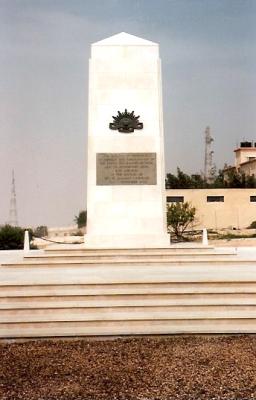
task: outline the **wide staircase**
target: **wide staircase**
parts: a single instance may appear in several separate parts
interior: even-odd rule
[[[219,250],[209,246],[187,246],[173,245],[169,248],[159,249],[86,249],[81,246],[65,247],[49,247],[42,254],[35,256],[32,251],[25,255],[23,261],[18,263],[8,263],[0,265],[0,337],[35,337],[58,336],[158,334],[189,333],[256,333],[256,258],[241,258],[233,249]]]

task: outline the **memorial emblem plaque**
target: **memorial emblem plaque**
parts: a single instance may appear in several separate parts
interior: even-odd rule
[[[112,116],[114,122],[113,122],[109,124],[109,128],[112,130],[118,130],[118,132],[123,133],[130,133],[134,132],[134,129],[139,130],[143,129],[143,125],[144,124],[139,121],[140,116],[135,116],[134,111],[130,112],[128,112],[126,108],[124,112],[121,112],[119,110],[117,116]]]
[[[97,173],[96,182],[97,185],[157,185],[156,153],[97,153],[96,158]]]

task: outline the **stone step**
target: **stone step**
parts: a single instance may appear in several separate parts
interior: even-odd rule
[[[193,258],[173,258],[169,259],[155,258],[154,260],[150,259],[143,258],[137,259],[118,259],[102,260],[94,259],[72,260],[58,260],[48,261],[44,259],[42,260],[39,259],[30,261],[25,259],[23,262],[15,263],[3,263],[1,267],[19,267],[21,268],[29,266],[37,267],[41,266],[51,268],[49,267],[54,267],[77,266],[84,267],[92,265],[96,266],[107,265],[114,267],[121,267],[127,265],[131,267],[138,267],[141,265],[149,266],[153,265],[157,266],[166,265],[172,266],[173,265],[200,265],[205,264],[206,269],[208,265],[218,265],[219,267],[223,265],[256,265],[256,259],[246,259],[235,257],[221,257],[217,259],[209,258],[203,256],[197,259]]]
[[[86,248],[82,245],[77,246],[65,246],[67,245],[50,246],[45,249],[45,253],[51,253],[60,252],[65,254],[68,253],[74,253],[78,252],[88,254],[113,254],[111,255],[120,254],[131,254],[144,253],[152,254],[161,252],[162,253],[172,253],[179,252],[177,253],[189,252],[187,253],[196,251],[201,253],[214,251],[214,246],[209,246],[197,245],[189,243],[190,244],[184,245],[185,244],[179,245],[174,245],[167,248],[120,248],[116,249],[110,248]],[[234,251],[234,249],[225,249],[225,251]]]
[[[0,317],[1,323],[9,323],[48,322],[55,322],[60,321],[64,322],[71,321],[75,322],[80,321],[117,321],[140,320],[142,324],[144,320],[185,320],[202,319],[206,320],[211,319],[256,319],[256,305],[226,306],[210,306],[206,305],[201,307],[193,306],[181,306],[137,307],[113,307],[91,308],[76,308],[54,309],[45,309],[7,310],[0,310]]]
[[[107,320],[99,321],[54,322],[34,323],[6,323],[0,324],[0,337],[6,338],[39,337],[50,337],[77,336],[116,335],[167,334],[184,334],[189,333],[208,334],[221,333],[225,334],[244,333],[256,333],[256,326],[255,319],[245,319],[240,318],[232,319],[228,317],[220,319],[164,320],[149,320],[105,321]]]
[[[116,248],[107,247],[105,248],[89,248],[82,245],[73,245],[75,246],[69,245],[70,246],[60,244],[56,246],[51,245],[45,248],[44,251],[46,253],[51,253],[60,252],[64,253],[69,252],[96,253],[99,254],[103,253],[106,254],[113,254],[120,253],[125,254],[141,252],[145,253],[164,252],[168,252],[172,253],[179,252],[189,252],[193,251],[206,252],[217,250],[214,246],[204,246],[201,244],[181,243],[183,244],[172,245],[169,247],[138,247],[130,248],[132,247]],[[231,249],[233,248],[229,248],[227,250]]]
[[[79,251],[76,258],[61,260],[56,252],[57,257],[27,258],[21,263],[9,263],[0,267],[0,337],[20,337],[136,334],[193,333],[256,333],[256,261],[252,259],[243,259],[233,254],[215,256],[204,254],[194,257],[192,253],[181,257],[177,254],[172,256],[167,255],[160,257],[158,253],[148,257],[148,253],[143,254],[112,256],[102,258],[86,256],[81,261]]]
[[[146,253],[124,254],[103,254],[105,255],[97,254],[75,253],[69,254],[58,253],[54,254],[44,254],[35,256],[32,254],[28,254],[23,257],[25,261],[40,261],[47,260],[47,261],[64,260],[90,261],[97,260],[101,261],[118,260],[149,260],[153,261],[156,259],[168,260],[175,259],[198,259],[202,258],[207,260],[212,258],[217,259],[221,259],[224,257],[236,257],[236,254],[228,252],[219,253],[211,252],[213,253],[203,254],[194,252],[193,254],[192,252],[188,254],[182,253],[174,253],[168,254],[156,253],[150,254]]]
[[[78,284],[55,284],[21,285],[15,284],[4,286],[0,286],[0,298],[19,297],[26,297],[30,298],[36,296],[52,296],[92,296],[115,295],[141,295],[164,294],[225,294],[256,293],[256,277],[254,282],[202,282],[198,283],[192,282],[183,283],[179,282],[171,283],[152,283],[114,284]]]
[[[46,296],[40,297],[36,296],[32,297],[15,297],[11,298],[5,297],[0,298],[0,310],[9,309],[9,310],[20,309],[62,309],[66,308],[70,309],[77,308],[98,308],[113,307],[117,308],[122,307],[134,307],[187,306],[205,306],[220,305],[218,306],[234,305],[238,306],[243,305],[250,305],[256,306],[256,293],[230,294],[222,294],[169,294],[117,295],[79,296]]]
[[[120,268],[119,264],[113,265],[73,264],[45,264],[36,266],[33,264],[0,266],[0,281],[2,286],[13,285],[36,285],[81,284],[130,284],[161,283],[188,282],[192,283],[213,282],[256,282],[256,263],[249,261],[240,262],[212,263],[208,262],[200,263],[173,263],[166,264],[162,263],[158,264],[123,264]]]

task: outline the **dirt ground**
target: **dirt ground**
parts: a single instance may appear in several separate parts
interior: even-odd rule
[[[187,400],[216,399],[241,400],[256,399],[256,335],[200,336],[177,336],[118,338],[110,340],[79,339],[67,340],[43,340],[19,342],[0,342],[0,400],[6,400],[115,400],[165,400],[178,399]]]

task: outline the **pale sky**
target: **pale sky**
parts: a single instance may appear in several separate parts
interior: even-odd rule
[[[175,172],[177,166],[189,173],[196,173],[203,169],[204,151],[204,129],[209,124],[214,140],[214,160],[220,169],[225,162],[233,164],[233,150],[240,139],[256,140],[256,0],[0,0],[0,169],[1,173],[0,224],[8,222],[11,185],[11,170],[15,169],[18,214],[19,224],[23,226],[65,226],[73,224],[74,216],[81,210],[86,208],[86,160],[88,61],[90,53],[90,44],[123,31],[159,43],[162,60],[166,166],[166,172]]]

